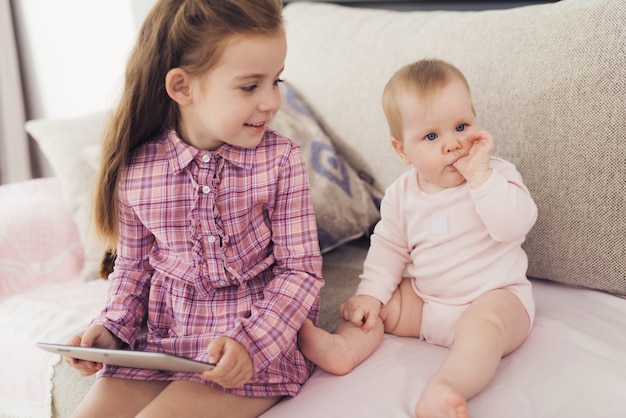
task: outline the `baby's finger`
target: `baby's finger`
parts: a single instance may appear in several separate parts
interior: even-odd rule
[[[374,328],[378,319],[378,317],[374,315],[369,315],[366,319],[365,317],[365,322],[363,326],[363,332],[367,332]]]
[[[353,312],[351,306],[347,303],[345,303],[341,305],[339,310],[340,316],[343,320],[352,322],[351,321],[352,313]]]
[[[478,131],[469,135],[468,140],[468,141],[473,143],[482,139],[483,139],[483,135],[482,131]]]
[[[473,143],[471,144],[480,143],[486,146],[492,146],[494,141],[493,138],[489,132],[481,130],[470,135],[469,140],[469,141]]]
[[[350,317],[350,322],[359,327],[363,326],[365,319],[365,312],[363,308],[359,307],[358,307],[353,310],[353,311]]]

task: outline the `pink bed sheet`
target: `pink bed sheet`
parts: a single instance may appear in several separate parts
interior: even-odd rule
[[[594,417],[615,418],[626,416],[624,402],[626,391],[626,299],[596,291],[574,288],[535,280],[534,288],[537,304],[537,315],[534,328],[521,348],[503,360],[495,377],[486,389],[469,402],[471,416],[482,418]],[[334,376],[318,369],[295,398],[284,400],[261,417],[266,418],[344,418],[349,417],[370,418],[392,418],[413,417],[412,412],[426,381],[441,361],[447,349],[429,344],[417,339],[396,337],[387,335],[378,349],[372,356],[348,375]]]
[[[62,200],[54,197],[60,194],[58,183],[52,179],[41,179],[22,183],[11,184],[0,188],[0,417],[50,417],[53,367],[60,359],[35,347],[35,341],[64,341],[68,335],[85,326],[103,305],[106,292],[106,282],[99,280],[87,283],[80,279],[83,257],[78,231]]]

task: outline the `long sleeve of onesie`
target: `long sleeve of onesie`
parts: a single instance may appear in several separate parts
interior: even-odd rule
[[[492,174],[484,184],[475,189],[470,189],[467,183],[432,194],[422,192],[417,183],[415,170],[411,170],[401,176],[388,188],[381,204],[381,219],[374,230],[357,293],[374,296],[386,304],[405,273],[414,278],[414,287],[419,296],[453,303],[467,303],[486,291],[526,280],[527,258],[520,245],[537,218],[537,208],[515,167],[509,162],[493,157],[491,161]]]

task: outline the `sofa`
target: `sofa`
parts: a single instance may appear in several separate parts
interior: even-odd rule
[[[494,154],[515,162],[539,208],[539,219],[524,243],[537,307],[535,325],[521,348],[504,358],[491,384],[469,402],[471,417],[624,417],[626,388],[626,138],[626,3],[622,0],[563,0],[553,3],[483,11],[395,11],[320,3],[294,2],[285,7],[289,50],[284,74],[283,105],[271,126],[300,144],[306,157],[324,261],[320,326],[332,332],[338,321],[337,306],[354,292],[368,246],[368,236],[378,218],[378,205],[386,187],[407,168],[393,151],[380,103],[382,87],[399,66],[424,57],[437,57],[452,62],[464,72],[471,86],[479,121],[497,140]],[[108,113],[100,112],[70,119],[29,121],[25,127],[49,161],[56,176],[0,186],[0,417],[68,417],[95,379],[82,377],[56,356],[36,348],[35,341],[62,342],[86,324],[104,304],[107,282],[98,278],[104,246],[93,237],[89,219],[92,182],[99,163],[99,137]],[[380,347],[362,364],[346,376],[333,376],[317,368],[296,397],[284,400],[261,416],[265,418],[376,417],[409,417],[426,381],[448,350],[417,339],[386,335]]]

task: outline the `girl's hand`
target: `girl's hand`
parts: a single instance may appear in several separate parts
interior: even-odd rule
[[[241,344],[231,338],[225,337],[218,337],[211,342],[207,349],[209,357],[209,362],[216,364],[215,368],[205,372],[201,375],[203,379],[214,382],[225,388],[232,388],[239,387],[246,383],[252,378],[254,369],[252,361],[248,353]]]
[[[339,311],[342,318],[361,328],[366,333],[374,327],[378,319],[381,306],[381,302],[377,299],[371,296],[365,295],[359,295],[357,296],[353,296],[340,306]]]
[[[68,345],[79,346],[91,346],[103,348],[117,349],[121,345],[118,339],[116,339],[103,325],[93,325],[70,339],[67,343]],[[95,373],[103,367],[102,363],[98,363],[89,361],[76,359],[69,357],[65,357],[65,360],[68,364],[77,369],[80,374],[84,376],[88,376]]]
[[[471,147],[468,155],[458,160],[454,166],[463,176],[468,182],[471,188],[476,188],[483,184],[487,179],[491,173],[491,169],[489,163],[492,151],[494,147],[494,139],[487,131],[479,131],[470,135],[468,139],[471,144]]]

